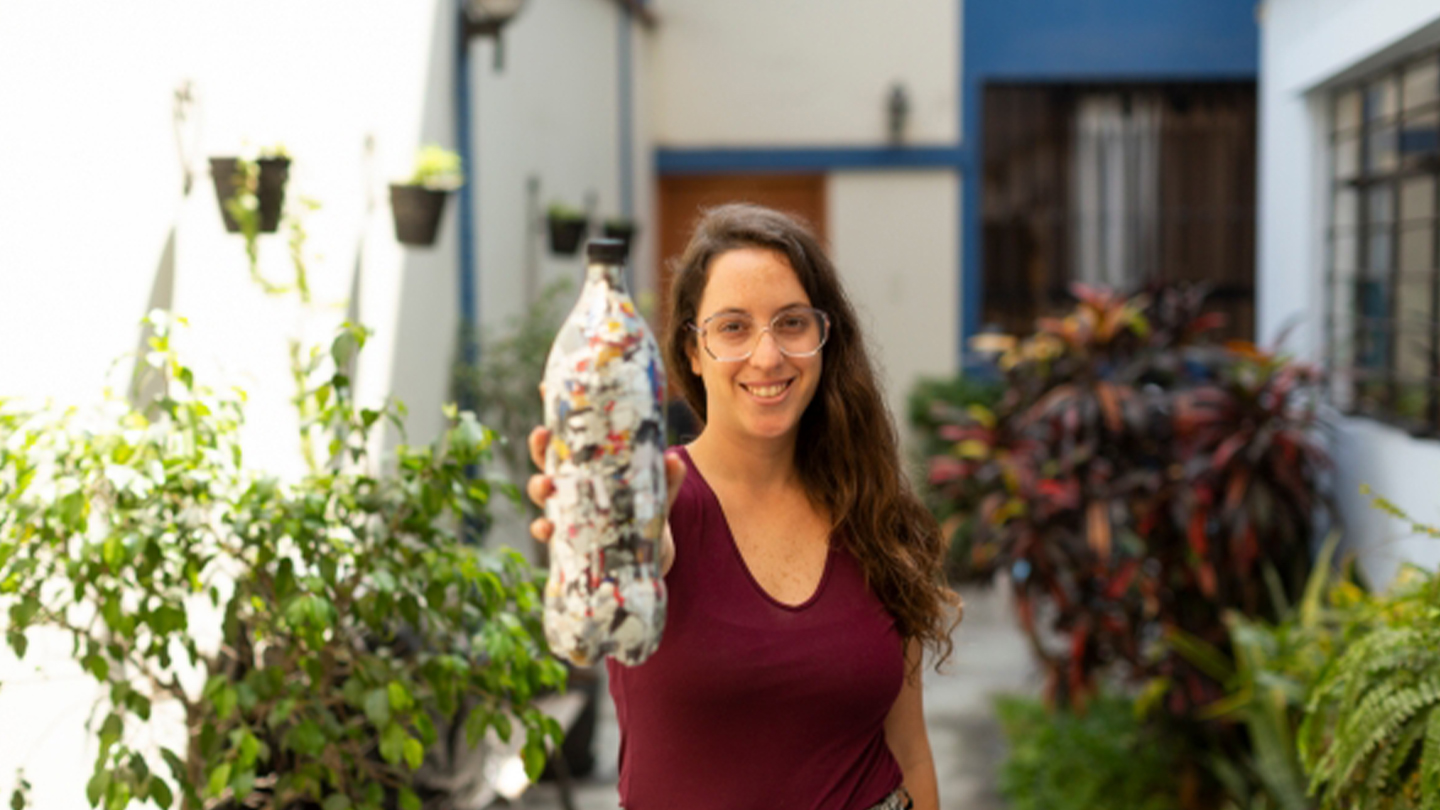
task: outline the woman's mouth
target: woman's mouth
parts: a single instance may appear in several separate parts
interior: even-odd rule
[[[779,398],[786,392],[793,382],[793,379],[774,383],[752,384],[740,383],[741,387],[758,399],[771,400]]]

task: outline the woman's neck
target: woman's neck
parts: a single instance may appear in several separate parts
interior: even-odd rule
[[[798,484],[798,471],[795,464],[796,437],[794,433],[769,441],[757,440],[753,437],[735,437],[707,427],[687,448],[693,460],[702,468],[707,480],[719,479],[729,483],[739,483],[745,487],[762,490]]]

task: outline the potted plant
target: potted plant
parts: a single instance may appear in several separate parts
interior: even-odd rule
[[[234,233],[242,232],[247,215],[257,218],[254,227],[257,232],[272,233],[276,231],[282,216],[290,157],[283,146],[278,145],[265,150],[253,161],[240,157],[214,157],[210,159],[211,171],[222,216],[227,232]]]
[[[368,456],[373,431],[404,419],[398,402],[362,408],[347,375],[369,332],[347,322],[327,349],[316,345],[297,373],[308,429],[327,435],[330,454],[299,479],[285,480],[246,464],[240,450],[243,398],[203,385],[170,343],[177,320],[156,311],[146,368],[164,381],[153,401],[92,417],[66,408],[28,412],[0,403],[0,483],[0,592],[8,608],[2,639],[17,658],[24,658],[33,629],[59,630],[73,641],[73,657],[104,694],[90,732],[99,742],[91,777],[74,787],[94,806],[117,810],[147,802],[160,808],[239,810],[245,807],[419,810],[426,801],[444,804],[457,783],[436,781],[448,766],[425,753],[443,751],[449,763],[492,730],[504,740],[520,737],[527,776],[537,778],[563,730],[531,702],[539,692],[564,686],[564,667],[544,652],[540,581],[516,551],[480,549],[463,541],[463,526],[488,514],[492,483],[469,472],[490,459],[496,436],[470,413],[447,408],[447,428],[429,445],[401,445],[389,465]],[[183,717],[183,737],[156,752],[138,735],[162,703]],[[23,782],[10,804],[19,810],[27,804]]]
[[[447,195],[465,183],[462,160],[457,153],[432,144],[423,146],[418,153],[413,173],[406,184],[392,183],[389,188],[397,240],[403,244],[417,246],[432,246],[435,242]]]
[[[608,219],[603,223],[602,230],[603,234],[606,238],[619,240],[625,243],[628,251],[632,240],[638,232],[638,227],[635,221],[627,217],[613,217]]]
[[[547,218],[551,250],[557,255],[570,256],[576,253],[588,230],[589,222],[585,212],[556,202],[548,209]]]

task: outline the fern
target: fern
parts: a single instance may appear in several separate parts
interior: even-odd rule
[[[1388,596],[1374,598],[1356,606],[1355,635],[1347,651],[1324,667],[1312,686],[1297,739],[1300,756],[1310,776],[1309,792],[1320,797],[1323,808],[1418,808],[1440,810],[1440,631],[1434,619],[1440,598],[1433,575],[1417,575],[1412,571],[1403,576]]]
[[[1423,798],[1423,810],[1440,810],[1440,711],[1431,711],[1428,722],[1420,769],[1420,793]]]

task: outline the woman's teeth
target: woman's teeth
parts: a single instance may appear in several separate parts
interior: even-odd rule
[[[786,382],[772,385],[762,386],[757,386],[745,385],[746,389],[757,396],[763,398],[768,398],[778,396],[790,385],[790,380]]]

